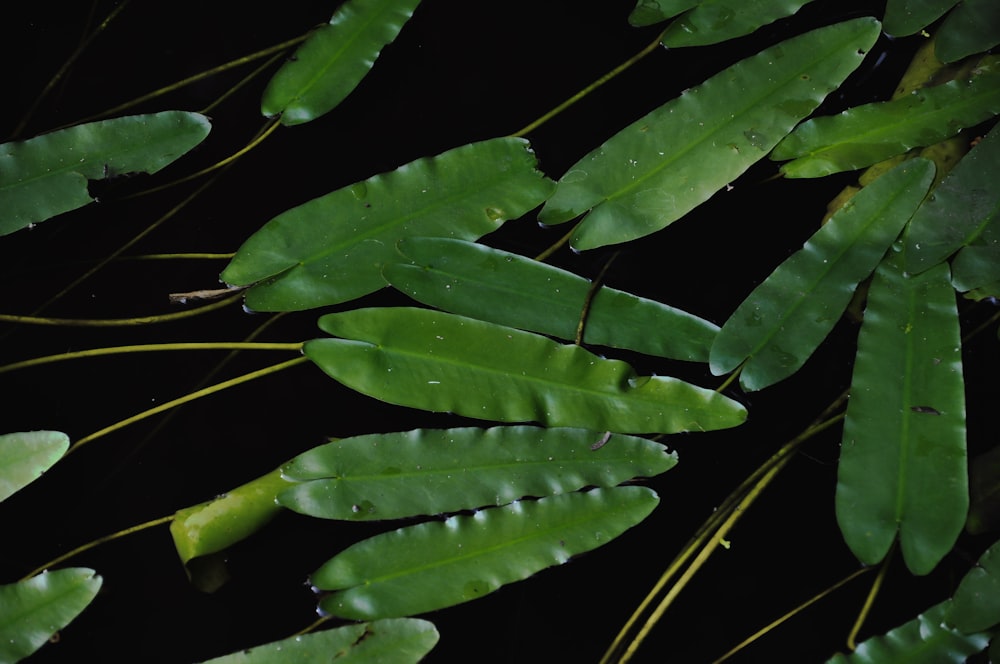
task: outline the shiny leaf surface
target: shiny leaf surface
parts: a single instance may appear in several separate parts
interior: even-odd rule
[[[545,568],[567,562],[572,556],[604,545],[647,517],[659,500],[655,493],[645,487],[622,487],[567,494],[531,501],[522,501],[501,507],[481,510],[472,515],[453,516],[442,522],[431,522],[403,528],[356,543],[324,564],[310,578],[317,590],[336,591],[320,600],[320,610],[348,619],[367,619],[413,615],[470,601],[491,593],[506,584],[527,578]]]
[[[966,57],[992,48],[1000,43],[1000,4],[994,0],[962,0],[947,16],[939,29],[935,46],[935,54],[942,62],[951,63]]]
[[[944,602],[934,606],[914,619],[880,636],[870,638],[859,644],[856,650],[849,655],[839,654],[829,660],[829,664],[898,664],[902,662],[909,664],[963,664],[970,655],[983,651],[989,641],[989,636],[985,634],[965,634],[945,623],[948,613],[949,602]]]
[[[4,500],[25,486],[36,480],[59,460],[69,448],[69,437],[62,432],[48,431],[33,431],[12,433],[0,435],[0,501]]]
[[[641,433],[709,430],[737,426],[746,417],[743,406],[715,392],[668,377],[639,377],[625,362],[603,359],[575,345],[560,345],[545,337],[481,321],[424,309],[383,308],[355,310],[321,317],[320,328],[342,339],[320,339],[306,342],[303,353],[335,379],[360,392],[391,403],[497,421],[521,422],[536,421],[548,426],[578,427],[601,431]]]
[[[880,264],[871,286],[860,335],[842,441],[835,509],[840,528],[851,550],[865,564],[876,564],[886,555],[898,531],[903,559],[914,574],[927,574],[952,547],[965,522],[969,502],[965,434],[965,406],[960,337],[955,294],[949,282],[947,265],[940,265],[917,276],[905,275],[898,254]]]
[[[528,496],[537,497],[571,492],[590,486],[611,487],[635,477],[651,477],[674,467],[677,457],[655,442],[615,433],[606,438],[599,432],[577,429],[513,426],[485,429],[465,428],[365,435],[336,441],[304,452],[283,467],[284,476],[297,484],[279,495],[279,504],[298,512],[322,518],[350,520],[386,519],[451,512],[509,503]]]
[[[330,111],[352,92],[370,70],[384,46],[393,41],[418,4],[420,0],[349,0],[338,7],[328,24],[317,28],[272,78],[265,90],[261,106],[262,114],[269,117],[280,114],[282,125],[294,125],[306,123]]]
[[[398,249],[413,262],[387,264],[382,273],[392,286],[421,302],[453,313],[554,336],[573,341],[591,285],[590,281],[564,270],[514,254],[473,243],[450,239],[408,238],[398,242]],[[709,348],[718,330],[717,326],[693,315],[658,302],[602,286],[594,296],[587,316],[583,343],[635,350],[650,355],[693,361],[707,361]]]
[[[979,67],[968,80],[956,80],[932,87],[919,89],[898,99],[855,107],[835,116],[819,117],[806,121],[777,145],[770,157],[776,160],[794,159],[781,167],[782,174],[789,178],[817,177],[866,167],[915,147],[931,145],[954,135],[961,129],[975,125],[1000,112],[1000,60],[994,59],[990,64]]]
[[[437,643],[439,635],[433,624],[425,620],[403,618],[379,620],[369,623],[355,624],[293,637],[243,650],[209,660],[203,664],[325,664],[333,661],[354,664],[413,664],[420,661]]]
[[[940,17],[958,2],[956,0],[887,0],[884,18],[884,29],[887,34],[897,37],[910,35],[928,26]]]
[[[676,20],[667,28],[661,41],[663,45],[669,48],[715,44],[749,34],[761,27],[782,18],[793,15],[803,6],[813,0],[703,0]]]
[[[951,608],[947,617],[948,622],[967,634],[992,628],[1000,623],[1000,541],[992,545],[980,558],[977,563],[963,578],[953,597]]]
[[[0,145],[0,235],[7,234],[94,202],[87,189],[88,181],[137,172],[155,173],[199,144],[210,133],[209,119],[199,114],[179,111],[167,111],[154,114],[123,117],[80,125],[42,135],[32,139]]]
[[[83,611],[95,597],[103,581],[93,570],[84,568],[68,568],[49,572],[43,572],[29,579],[11,584],[0,586],[0,662],[16,662],[33,653],[47,643],[52,636],[65,627]]]
[[[276,216],[242,245],[221,276],[226,283],[241,286],[253,285],[246,297],[247,305],[254,310],[273,311],[301,310],[348,301],[386,286],[380,271],[384,263],[397,260],[396,241],[409,236],[438,236],[474,240],[499,228],[505,220],[518,217],[540,204],[552,190],[553,183],[536,170],[536,160],[526,140],[513,138],[501,138],[459,147],[432,158],[419,159],[398,169],[334,191]]]
[[[744,300],[723,327],[712,348],[710,366],[714,374],[725,374],[747,360],[739,377],[744,390],[758,390],[786,378],[800,368],[834,327],[846,308],[857,285],[872,272],[924,197],[934,177],[934,166],[929,160],[915,159],[900,165],[864,188],[809,239],[804,247],[786,260]]]
[[[570,243],[577,249],[589,249],[639,238],[666,227],[715,194],[760,159],[854,70],[879,34],[879,23],[867,17],[825,27],[793,38],[739,62],[631,124],[571,167],[561,180],[539,216],[547,224],[561,223],[591,210],[576,229]]]

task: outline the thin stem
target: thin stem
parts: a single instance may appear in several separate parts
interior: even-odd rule
[[[856,648],[856,638],[869,614],[876,598],[881,588],[895,548],[895,543],[892,549],[882,562],[880,569],[872,585],[860,612],[848,635],[846,642],[848,650],[853,652]]]
[[[175,91],[202,80],[282,51],[303,41],[309,36],[306,34],[231,61],[181,80],[119,105],[78,121],[80,123],[87,122],[112,115],[145,102]],[[250,77],[255,76],[262,69],[271,64],[273,58],[261,67],[251,73]],[[242,85],[245,79],[235,87]],[[219,102],[213,102],[213,106]],[[203,113],[209,109],[204,109]]]
[[[236,254],[232,253],[201,253],[193,252],[191,253],[149,254],[147,254],[123,257],[121,260],[135,261],[154,260],[229,260]]]
[[[734,655],[761,637],[803,611],[813,604],[829,595],[856,578],[869,572],[873,568],[860,568],[827,588],[751,635],[713,662],[713,664],[720,664]]]
[[[589,315],[592,302],[597,292],[601,287],[605,276],[608,270],[616,258],[620,255],[620,251],[616,251],[602,268],[597,276],[591,283],[585,298],[584,304],[579,318],[575,336],[575,345],[580,346],[582,342],[587,319]]]
[[[536,256],[534,260],[541,262],[545,260],[568,242],[573,233],[575,232],[576,228],[574,227],[568,232],[553,244],[541,253]]]
[[[259,342],[255,343],[239,342],[185,342],[181,343],[172,343],[131,345],[91,349],[52,355],[31,359],[0,366],[0,374],[16,370],[63,361],[109,355],[142,352],[177,351],[182,350],[270,350],[293,351],[301,350],[303,343],[267,343]]]
[[[245,146],[231,155],[210,166],[167,183],[124,197],[124,199],[135,198],[164,190],[174,186],[203,176],[230,164],[258,146],[280,126],[279,117],[275,117],[268,120],[258,134]]]
[[[123,0],[118,6],[114,8],[92,33],[82,40],[78,46],[49,81],[30,106],[10,136],[11,140],[17,138],[25,128],[30,119],[41,103],[62,79],[83,52],[96,37],[104,31],[107,27],[128,5],[128,0]]]
[[[635,55],[624,62],[542,116],[511,135],[515,137],[522,137],[540,126],[568,108],[592,92],[617,76],[657,49],[664,33],[660,33],[656,39]]]
[[[273,65],[283,54],[279,53],[273,56],[256,68],[237,83],[231,87],[214,101],[200,111],[201,114],[206,115],[210,114],[213,110],[252,81],[264,71]],[[304,36],[299,39],[303,39],[307,38]]]
[[[89,442],[151,416],[178,406],[264,376],[270,375],[306,362],[308,358],[300,357],[291,360],[240,376],[188,394],[132,416],[84,437],[75,442],[66,453],[68,455]]]
[[[44,571],[77,555],[104,543],[118,539],[122,537],[166,523],[170,522],[175,518],[174,514],[145,522],[97,539],[80,546],[54,559],[35,569],[20,580],[27,580]]]
[[[237,301],[243,296],[240,292],[232,296],[206,305],[179,312],[150,316],[120,319],[71,319],[5,314],[0,314],[0,322],[53,326],[92,327],[124,327],[169,322],[192,317],[223,308]]]

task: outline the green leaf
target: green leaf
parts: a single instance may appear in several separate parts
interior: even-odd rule
[[[645,487],[618,487],[556,496],[478,511],[473,515],[452,516],[443,522],[431,522],[403,528],[356,543],[325,563],[310,578],[315,588],[335,592],[320,599],[321,610],[336,616],[353,619],[406,616],[448,607],[482,597],[506,584],[526,578],[547,567],[567,562],[571,557],[607,543],[647,517],[659,500],[655,493]]]
[[[973,54],[985,51],[1000,44],[1000,4],[994,0],[964,0],[955,7],[942,24],[937,34],[935,46],[935,54],[943,63],[951,63]]]
[[[752,33],[762,26],[794,14],[803,6],[813,0],[703,0],[672,23],[665,32],[661,40],[662,45],[671,48],[714,44]]]
[[[967,531],[973,534],[979,534],[993,530],[1000,530],[1000,444],[972,459],[970,465],[970,511],[966,526]]]
[[[983,554],[976,564],[962,579],[953,597],[947,621],[966,634],[989,629],[1000,623],[1000,542],[996,542]]]
[[[988,246],[981,246],[977,245],[966,247],[959,252],[952,264],[952,284],[958,290],[963,292],[981,289],[996,291],[996,285],[1000,278],[1000,242],[995,240]]]
[[[712,347],[710,368],[715,375],[727,373],[746,360],[739,379],[744,390],[758,390],[786,378],[800,368],[834,327],[849,303],[856,286],[872,272],[925,195],[934,177],[934,163],[924,159],[915,159],[898,166],[861,190],[806,242],[805,246],[786,260],[748,296],[724,325]]]
[[[261,106],[262,114],[269,117],[281,114],[281,123],[285,125],[303,124],[323,115],[335,107],[352,92],[369,71],[383,48],[394,40],[419,3],[419,0],[350,0],[340,6],[327,24],[316,29],[271,79],[264,93]]]
[[[963,246],[967,247],[981,238],[986,230],[987,237],[982,238],[985,243],[991,238],[987,228],[992,225],[1000,232],[1000,191],[996,185],[997,174],[1000,170],[1000,130],[995,128],[984,139],[962,158],[915,214],[906,232],[906,270],[911,273],[918,273],[940,263]]]
[[[11,584],[0,586],[0,662],[16,662],[30,655],[43,646],[55,633],[64,628],[93,600],[101,586],[102,580],[93,570],[84,568],[69,568],[50,572],[43,572],[29,579]]]
[[[955,0],[888,0],[884,17],[884,29],[887,34],[897,37],[911,35],[928,26],[940,17],[958,2]]]
[[[816,177],[862,168],[919,146],[928,146],[954,135],[964,128],[976,125],[1000,111],[1000,64],[993,57],[989,64],[978,67],[968,80],[955,80],[929,88],[921,88],[901,98],[859,106],[834,116],[819,117],[806,121],[777,145],[771,155],[774,160],[795,159],[781,166],[782,173],[789,178]]]
[[[567,339],[573,340],[591,285],[590,281],[569,272],[520,256],[462,240],[427,238],[407,238],[398,243],[399,250],[415,264],[395,263],[386,265],[382,273],[390,284],[418,301],[453,313]],[[601,287],[593,298],[586,320],[583,343],[628,349],[651,355],[676,359],[704,362],[719,327],[689,313],[614,289]]]
[[[630,14],[629,19],[630,24],[637,27],[649,25],[666,20],[683,12],[697,5],[701,0],[638,0],[637,5]]]
[[[509,503],[527,496],[538,497],[571,492],[590,486],[611,487],[638,476],[653,477],[675,466],[677,457],[657,443],[640,438],[615,434],[607,438],[590,430],[512,426],[487,429],[466,428],[365,435],[336,441],[304,452],[283,467],[284,477],[298,483],[278,496],[279,503],[297,512],[323,518],[350,520],[386,519],[450,512]]]
[[[251,648],[206,661],[204,664],[325,664],[333,661],[354,664],[409,664],[419,662],[437,643],[440,636],[432,623],[418,619],[401,618],[374,621],[370,623],[354,624],[327,630],[288,638],[272,643]]]
[[[65,454],[69,447],[69,437],[62,432],[48,431],[34,431],[12,433],[0,435],[0,503],[25,486],[36,480]]]
[[[80,125],[42,135],[30,140],[0,144],[0,235],[8,234],[57,215],[86,205],[94,201],[87,191],[87,181],[136,172],[155,173],[199,144],[209,134],[210,122],[204,115],[180,111],[169,111],[154,114],[123,117]]]
[[[851,550],[865,564],[877,564],[889,549],[898,529],[904,561],[914,574],[926,574],[950,551],[965,522],[968,505],[964,388],[960,338],[955,295],[948,280],[948,267],[942,264],[915,277],[904,274],[898,254],[880,264],[871,286],[860,335],[843,436],[836,494],[836,509],[839,526]]]
[[[241,286],[255,284],[247,294],[246,305],[255,310],[275,311],[300,310],[348,301],[386,286],[380,271],[384,263],[399,260],[394,247],[399,239],[412,236],[440,236],[474,240],[499,228],[505,220],[520,217],[543,201],[555,185],[536,170],[536,161],[527,141],[516,138],[499,138],[456,148],[433,158],[419,159],[392,172],[376,176],[335,191],[278,215],[244,243],[221,276],[226,283]]]
[[[321,317],[320,328],[343,339],[311,340],[304,345],[304,354],[335,379],[360,392],[391,403],[491,420],[519,422],[536,421],[548,426],[578,427],[601,431],[643,433],[719,429],[738,425],[746,418],[743,406],[717,393],[668,377],[638,377],[630,366],[620,361],[603,359],[578,346],[558,344],[545,337],[489,323],[435,311],[406,308],[359,309]]]
[[[914,619],[891,630],[883,636],[872,637],[862,642],[851,655],[838,654],[827,661],[831,664],[927,664],[964,663],[970,655],[981,652],[989,642],[989,636],[985,634],[965,634],[945,624],[949,602],[944,602],[936,605]]]
[[[807,115],[856,68],[879,34],[879,23],[868,17],[826,27],[793,38],[737,63],[628,126],[570,168],[540,214],[540,220],[550,224],[561,223],[592,209],[573,234],[571,244],[579,250],[628,241],[660,230],[712,196],[764,156],[794,125]]]
[[[171,534],[178,554],[197,586],[206,591],[214,591],[221,583],[214,574],[220,574],[210,561],[201,567],[192,563],[194,559],[221,551],[253,534],[269,522],[281,510],[275,501],[276,495],[289,486],[289,482],[282,478],[280,468],[204,503],[178,510],[170,526]]]

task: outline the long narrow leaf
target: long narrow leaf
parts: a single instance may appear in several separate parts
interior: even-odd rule
[[[397,618],[350,625],[314,633],[290,637],[279,641],[243,650],[209,660],[203,664],[318,664],[335,661],[353,664],[416,664],[438,643],[439,635],[433,624],[425,620],[404,618]]]
[[[994,0],[962,0],[949,14],[939,29],[935,46],[935,54],[943,62],[948,63],[955,62],[967,56],[988,50],[1000,43],[1000,4]]]
[[[17,662],[41,648],[54,634],[68,625],[93,600],[101,586],[102,580],[93,570],[84,568],[69,568],[48,572],[44,572],[26,580],[0,587],[0,662]]]
[[[199,144],[210,132],[210,122],[205,116],[190,112],[168,111],[154,114],[123,117],[71,127],[25,141],[0,144],[0,236],[94,202],[87,189],[87,181],[136,172],[155,173]]]
[[[746,360],[739,379],[744,390],[758,390],[786,378],[801,367],[831,330],[846,308],[858,283],[871,273],[924,197],[934,177],[934,163],[923,159],[915,159],[902,164],[863,189],[808,240],[804,247],[785,261],[748,296],[724,325],[712,347],[710,368],[714,374],[728,373]]]
[[[884,29],[886,33],[896,37],[908,36],[928,26],[940,17],[958,2],[958,0],[887,0],[884,18]]]
[[[989,642],[989,634],[965,634],[945,623],[950,602],[943,602],[932,607],[912,620],[891,630],[884,635],[870,638],[859,644],[856,650],[849,655],[837,655],[828,660],[829,664],[924,664],[964,664],[969,656],[982,651]]]
[[[739,425],[745,418],[745,409],[739,404],[715,392],[668,377],[640,377],[624,362],[603,359],[578,346],[557,344],[546,337],[464,317],[422,309],[384,308],[355,310],[321,317],[320,328],[342,339],[318,339],[305,343],[304,354],[331,376],[351,388],[387,402],[435,411],[446,411],[482,419],[513,422],[539,421],[547,426],[579,427],[600,431],[643,433],[711,430]]]
[[[874,564],[883,559],[898,531],[904,560],[913,574],[927,574],[952,547],[965,522],[969,502],[966,452],[964,388],[957,309],[946,265],[940,265],[917,276],[906,275],[897,254],[880,264],[871,287],[860,336],[843,436],[836,494],[837,521],[851,550],[866,564]]]
[[[658,444],[644,439],[617,434],[608,436],[582,429],[515,426],[486,429],[468,428],[365,435],[336,441],[301,454],[283,467],[284,477],[297,483],[277,496],[280,504],[301,513],[324,518],[351,520],[387,519],[450,512],[506,504],[525,497],[540,497],[575,491],[590,486],[611,487],[638,476],[654,476],[674,467],[678,458]]]
[[[969,633],[990,629],[1000,624],[1000,542],[996,542],[982,555],[975,565],[962,579],[954,595],[948,616],[948,622],[964,632]]]
[[[453,313],[573,340],[592,284],[582,277],[540,262],[478,244],[458,240],[429,238],[408,238],[398,242],[398,248],[414,264],[396,263],[386,265],[382,273],[392,286],[421,302]],[[709,348],[719,328],[714,324],[670,306],[603,286],[593,298],[586,320],[583,343],[635,350],[650,355],[693,361],[707,361]]]
[[[308,122],[330,111],[352,92],[372,67],[384,46],[393,41],[418,4],[420,0],[350,0],[340,6],[327,24],[317,29],[297,50],[293,58],[272,77],[264,93],[261,106],[262,114],[269,117],[281,114],[281,124],[294,125]]]
[[[794,160],[781,166],[782,174],[790,178],[819,177],[838,172],[859,169],[919,146],[931,145],[954,135],[964,128],[976,125],[1000,111],[1000,59],[992,58],[990,62],[977,68],[968,80],[954,80],[937,86],[915,90],[909,95],[889,101],[872,103],[850,109],[838,115],[815,118],[804,123],[777,145],[771,155],[774,160]]]
[[[761,27],[782,18],[793,15],[803,6],[813,0],[702,0],[696,6],[674,21],[667,29],[661,39],[663,45],[670,48],[715,44],[749,34]]]
[[[276,216],[242,245],[221,276],[226,283],[241,286],[254,285],[247,294],[246,304],[252,309],[270,311],[300,310],[348,301],[386,286],[380,271],[384,263],[397,260],[395,245],[400,238],[415,236],[440,236],[474,240],[499,228],[505,220],[519,217],[542,202],[555,186],[536,169],[536,159],[524,139],[500,138],[459,147],[433,158],[419,159],[391,172],[375,176],[313,200]]]
[[[1000,193],[996,184],[996,177],[1000,170],[1000,130],[994,129],[968,153],[961,160],[935,190],[933,196],[923,203],[912,219],[906,235],[906,270],[911,273],[918,273],[939,263],[958,250],[975,242],[989,225],[1000,225]]]
[[[659,500],[655,493],[645,487],[622,487],[562,495],[478,511],[472,516],[453,516],[445,521],[420,524],[377,536],[353,545],[321,566],[310,579],[318,590],[336,591],[320,600],[320,608],[330,614],[351,619],[367,619],[413,615],[475,600],[505,585],[528,577],[543,569],[566,562],[572,556],[604,545],[647,517]]]
[[[20,432],[0,435],[0,501],[4,500],[25,486],[36,480],[62,457],[69,448],[69,437],[62,432],[48,431],[34,431],[32,432]]]
[[[539,215],[544,223],[561,223],[591,210],[573,234],[571,245],[582,250],[636,239],[664,228],[726,186],[764,155],[853,71],[879,34],[879,23],[872,18],[861,18],[823,28],[790,39],[736,64],[628,126],[569,169]]]

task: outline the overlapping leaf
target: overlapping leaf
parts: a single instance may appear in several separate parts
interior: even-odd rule
[[[928,26],[940,17],[958,2],[958,0],[887,0],[884,18],[884,29],[886,33],[896,37],[908,36]]]
[[[994,0],[963,0],[951,11],[942,24],[938,32],[935,47],[935,53],[942,62],[951,63],[973,54],[985,51],[1000,44],[1000,4]]]
[[[736,426],[745,419],[745,408],[718,393],[668,377],[638,377],[630,366],[620,361],[603,359],[576,345],[561,345],[545,337],[507,327],[436,311],[406,308],[359,309],[321,317],[320,328],[342,339],[316,339],[306,343],[303,352],[329,375],[353,389],[388,402],[434,411],[448,411],[471,417],[508,422],[536,421],[548,426],[578,427],[601,431],[642,433],[709,430]]]
[[[955,252],[961,249],[953,265],[953,283],[962,291],[978,287],[1000,278],[1000,267],[997,263],[1000,250],[1000,190],[995,186],[997,174],[1000,170],[1000,131],[994,129],[966,155],[915,214],[906,235],[906,268],[908,272],[917,273],[939,263]]]
[[[456,148],[433,158],[420,159],[392,171],[335,191],[278,215],[243,244],[221,276],[226,283],[241,286],[253,285],[245,300],[251,309],[270,311],[300,310],[348,301],[379,289],[386,285],[380,271],[384,263],[397,260],[395,245],[399,239],[412,236],[438,236],[474,240],[497,229],[505,220],[519,217],[542,202],[552,190],[554,184],[535,169],[536,161],[526,140],[513,138],[499,138]]]
[[[355,544],[328,561],[310,577],[315,588],[333,592],[320,600],[321,611],[349,619],[369,619],[412,615],[475,600],[505,585],[528,577],[545,568],[566,562],[572,556],[604,545],[645,518],[659,501],[655,493],[645,487],[621,487],[562,495],[477,511],[474,515],[453,516],[442,522],[431,522],[403,528]]]
[[[872,283],[860,336],[842,442],[836,496],[837,521],[850,548],[863,563],[876,564],[886,555],[898,531],[903,558],[914,574],[927,574],[952,547],[964,524],[969,503],[966,453],[964,388],[957,308],[946,265],[942,264],[914,277],[904,274],[898,254],[880,264]]]
[[[284,477],[297,483],[277,496],[280,504],[301,513],[324,518],[351,520],[385,519],[451,512],[509,503],[527,496],[539,497],[575,491],[590,486],[610,487],[639,476],[655,476],[676,465],[676,455],[668,453],[661,445],[641,438],[616,434],[606,437],[589,430],[514,426],[486,429],[468,428],[365,435],[332,442],[301,454],[283,467]]]
[[[872,272],[924,197],[934,177],[934,166],[929,160],[915,159],[898,166],[863,189],[811,237],[802,249],[791,256],[748,296],[724,325],[712,347],[710,368],[714,374],[727,373],[746,361],[740,376],[744,390],[758,390],[786,378],[799,369],[833,328],[847,306],[857,285]]]
[[[588,280],[553,266],[478,244],[450,239],[408,238],[399,242],[398,247],[412,263],[393,263],[385,266],[383,274],[391,285],[422,303],[462,315],[573,340],[591,287]],[[714,324],[670,306],[603,286],[596,292],[586,317],[583,343],[635,350],[650,355],[693,361],[707,361],[709,348],[719,328]]]
[[[1000,542],[996,542],[986,551],[962,580],[954,595],[948,616],[948,622],[954,625],[962,631],[968,633],[990,629],[1000,623]]]
[[[898,664],[903,661],[909,664],[964,664],[969,656],[982,651],[989,642],[989,634],[966,634],[944,623],[948,615],[949,602],[943,602],[932,607],[914,619],[882,635],[870,638],[859,644],[854,652],[847,656],[839,654],[828,660],[828,664]]]
[[[703,0],[673,22],[667,29],[661,39],[662,44],[670,48],[707,45],[724,42],[753,32],[763,26],[785,17],[793,15],[803,6],[813,0]]]
[[[352,92],[372,67],[384,46],[393,41],[418,4],[420,0],[348,0],[339,7],[327,24],[315,30],[296,52],[271,79],[264,93],[260,111],[268,117],[280,114],[282,125],[295,125],[308,122],[330,111]]]
[[[968,80],[956,80],[932,87],[915,90],[910,94],[890,101],[872,103],[850,109],[838,115],[815,118],[803,123],[777,145],[771,155],[774,160],[793,160],[780,167],[786,177],[819,177],[838,172],[863,168],[915,147],[931,145],[952,136],[962,129],[982,122],[1000,111],[1000,58],[989,58],[987,62],[976,68]]]
[[[697,5],[700,0],[639,0],[629,17],[630,24],[637,27],[649,25],[669,19]]]
[[[209,119],[194,112],[168,111],[154,114],[123,117],[80,125],[42,135],[29,140],[0,145],[0,235],[7,234],[93,202],[87,188],[88,181],[135,172],[155,173],[199,144],[210,132]]]
[[[48,431],[33,431],[12,433],[0,435],[0,501],[4,500],[19,490],[37,479],[63,456],[69,447],[69,437],[62,432]]]
[[[416,664],[438,643],[439,635],[433,624],[425,620],[402,618],[374,621],[370,623],[354,624],[318,632],[290,637],[276,642],[243,650],[209,660],[203,664],[318,664],[335,660],[352,664]]]
[[[103,580],[93,570],[84,568],[68,568],[49,572],[43,572],[29,579],[11,584],[0,586],[0,662],[16,662],[30,655],[47,643],[52,636],[65,627],[94,600]]]
[[[589,211],[570,240],[575,249],[588,249],[635,239],[664,228],[726,186],[765,154],[855,69],[880,32],[877,20],[861,18],[812,31],[781,43],[736,64],[628,126],[569,169],[539,215],[543,223],[561,223]]]

